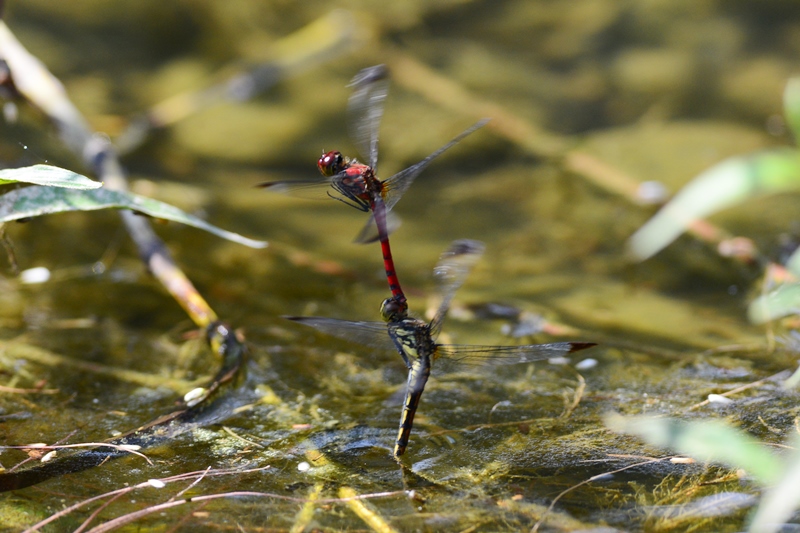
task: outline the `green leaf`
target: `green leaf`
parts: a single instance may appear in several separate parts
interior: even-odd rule
[[[629,247],[633,256],[640,260],[647,259],[671,243],[690,225],[697,220],[753,197],[800,188],[800,151],[785,148],[761,152],[747,156],[730,158],[702,173],[687,185],[651,219],[630,238]]]
[[[789,79],[784,90],[783,99],[785,119],[794,136],[796,142],[800,142],[800,77],[794,77]]]
[[[794,443],[794,450],[788,458],[788,464],[784,465],[782,479],[765,493],[749,527],[749,532],[768,533],[780,531],[782,524],[788,520],[800,505],[800,451],[797,446],[800,442],[795,438]]]
[[[644,417],[624,417],[620,415],[613,414],[605,416],[606,425],[612,430],[639,436],[649,443],[656,446],[671,449],[704,462],[718,462],[734,468],[742,468],[756,478],[761,484],[768,485],[775,483],[780,479],[783,471],[782,463],[761,443],[745,433],[715,420],[708,420],[693,422],[683,422],[675,419]]]
[[[786,267],[788,271],[798,277],[800,277],[800,247],[794,251],[786,262]]]
[[[65,169],[48,165],[38,164],[33,166],[27,167],[0,170],[0,184],[19,182],[29,183],[38,185],[54,187],[60,187],[85,190],[96,189],[102,186],[102,183],[90,179],[84,176]]]
[[[265,248],[269,243],[250,239],[216,227],[175,207],[165,203],[131,193],[104,189],[86,191],[36,186],[32,186],[12,191],[0,196],[0,222],[4,222],[56,213],[72,211],[89,211],[103,209],[131,209],[154,217],[178,222],[205,230],[228,240],[254,248]]]
[[[748,317],[751,322],[758,324],[800,312],[800,283],[790,283],[781,285],[768,293],[761,295],[753,300],[748,307]]]

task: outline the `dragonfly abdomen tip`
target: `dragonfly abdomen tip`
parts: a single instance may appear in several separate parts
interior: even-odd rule
[[[570,348],[569,353],[571,353],[585,349],[590,348],[597,345],[597,343],[589,342],[570,342]]]

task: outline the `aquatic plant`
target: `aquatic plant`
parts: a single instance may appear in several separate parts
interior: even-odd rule
[[[689,456],[697,461],[719,463],[742,471],[740,477],[753,479],[755,483],[763,488],[763,494],[751,517],[748,531],[755,533],[776,533],[800,505],[800,439],[794,435],[786,445],[793,451],[784,457],[779,457],[767,447],[749,435],[720,421],[710,420],[687,422],[671,418],[625,417],[618,415],[610,415],[606,417],[606,426],[616,431],[638,436],[654,446],[670,449]],[[705,502],[706,516],[725,515],[754,505],[757,501],[747,493],[727,493],[737,495],[735,507],[729,501]]]
[[[651,219],[632,235],[629,241],[630,252],[635,259],[644,260],[659,252],[690,227],[710,215],[761,196],[777,194],[800,189],[800,152],[797,148],[779,147],[725,160],[702,173],[685,186]],[[764,293],[753,300],[749,305],[748,316],[753,323],[760,323],[800,312],[800,247],[787,260],[785,266],[786,274],[781,282],[769,281]],[[800,76],[787,81],[783,96],[785,122],[796,139],[800,141]]]
[[[15,189],[0,195],[0,223],[71,211],[92,211],[104,209],[128,209],[157,219],[168,220],[199,228],[226,239],[255,248],[261,248],[267,246],[266,242],[254,240],[222,229],[166,203],[126,191],[102,189],[102,184],[70,171],[48,165],[35,165],[28,167],[0,170],[0,185],[14,183],[28,183],[32,186]]]
[[[778,531],[800,505],[800,441],[796,436],[789,438],[786,447],[793,451],[780,458],[748,434],[715,420],[686,422],[670,418],[624,417],[614,415],[607,417],[606,422],[611,429],[640,437],[651,444],[684,453],[700,461],[721,463],[729,467],[741,469],[763,488],[763,494],[751,517],[748,531],[756,533],[769,533]],[[644,260],[654,255],[667,246],[682,233],[708,216],[758,197],[800,189],[800,152],[797,148],[779,147],[725,160],[700,174],[684,187],[651,219],[630,237],[629,248],[633,258]],[[800,247],[781,266],[762,258],[757,262],[765,266],[764,291],[749,304],[748,315],[751,322],[759,324],[783,317],[800,313]],[[800,76],[787,81],[783,96],[785,121],[796,140],[800,141]],[[784,387],[794,387],[800,378],[799,372],[784,382]],[[755,260],[758,253],[754,247],[746,246],[746,259]],[[785,344],[790,350],[797,351],[792,331]],[[750,507],[755,501],[739,499],[740,507]],[[726,508],[724,512],[733,512],[738,508]]]

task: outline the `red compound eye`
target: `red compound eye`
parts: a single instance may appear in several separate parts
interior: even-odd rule
[[[317,163],[319,170],[324,176],[329,177],[339,173],[344,169],[344,159],[342,155],[339,151],[331,151],[323,154],[319,159]]]

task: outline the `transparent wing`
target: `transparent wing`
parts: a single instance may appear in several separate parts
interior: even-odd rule
[[[434,269],[434,276],[439,286],[442,301],[430,325],[431,336],[435,339],[441,329],[445,317],[455,293],[461,286],[472,269],[484,252],[485,246],[480,241],[465,239],[453,241],[450,246],[441,256],[439,261]]]
[[[333,198],[361,211],[366,211],[367,207],[349,191],[351,187],[344,184],[346,180],[351,180],[345,170],[335,175],[329,177],[321,176],[319,178],[265,182],[257,184],[256,187],[263,188],[270,191],[297,197],[313,199],[320,199]]]
[[[487,365],[492,366],[517,364],[543,360],[567,355],[596,345],[595,343],[568,342],[559,342],[555,343],[511,346],[446,345],[437,345],[437,358],[433,365],[436,370],[446,372],[465,367]]]
[[[291,180],[264,182],[257,184],[256,187],[265,189],[271,192],[275,192],[292,196],[313,199],[323,199],[327,198],[328,191],[331,184],[331,178],[320,177],[311,179]]]
[[[490,119],[482,119],[466,130],[457,136],[455,138],[421,161],[409,167],[386,179],[384,183],[386,193],[385,202],[388,210],[392,209],[420,173],[436,158],[462,140],[467,136],[485,125]]]
[[[378,132],[388,91],[389,73],[385,64],[362,69],[352,80],[349,86],[354,88],[348,106],[348,120],[351,137],[361,155],[373,169],[377,169],[378,151]]]
[[[312,327],[323,333],[348,341],[389,352],[395,352],[396,348],[388,333],[386,322],[358,322],[319,317],[307,317],[285,316],[286,319]]]
[[[401,224],[400,218],[393,213],[386,210],[382,200],[378,199],[374,203],[373,209],[367,222],[362,228],[360,232],[354,241],[355,243],[366,244],[380,240],[394,232]]]

